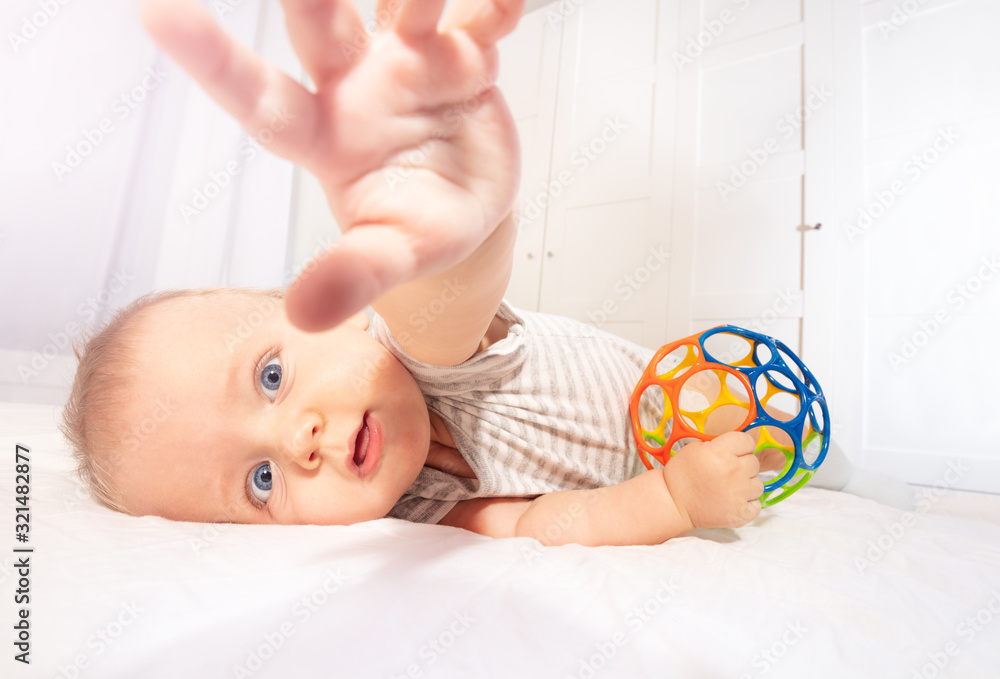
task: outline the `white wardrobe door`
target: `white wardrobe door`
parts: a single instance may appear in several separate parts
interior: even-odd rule
[[[804,129],[810,118],[823,107],[830,96],[821,89],[807,90],[803,85],[805,27],[801,0],[783,0],[766,3],[733,3],[706,0],[682,3],[680,50],[675,61],[680,72],[675,224],[675,264],[671,283],[670,334],[678,337],[728,322],[776,336],[798,351],[803,303],[802,280],[803,221]]]
[[[515,247],[513,271],[505,296],[515,307],[535,311],[539,310],[539,301],[546,215],[551,188],[549,176],[556,103],[562,22],[548,20],[548,10],[543,8],[522,17],[516,30],[499,42],[500,64],[498,83],[516,121],[522,157],[521,178],[519,193],[519,230]]]
[[[650,347],[666,342],[665,327],[670,246],[671,190],[676,69],[671,58],[676,42],[677,3],[670,0],[592,0],[564,18],[554,141],[549,176],[549,202],[542,259],[541,311],[573,317]]]
[[[850,103],[863,102],[864,106],[846,106],[838,127],[856,131],[861,143],[842,149],[838,263],[845,283],[839,308],[837,350],[838,408],[852,410],[850,438],[864,452],[864,465],[924,484],[942,483],[964,489],[1000,492],[1000,432],[997,339],[1000,335],[1000,204],[996,188],[1000,181],[1000,45],[992,35],[1000,24],[1000,4],[987,0],[927,2],[901,14],[891,2],[878,2],[839,11],[838,40],[848,60],[840,77]]]

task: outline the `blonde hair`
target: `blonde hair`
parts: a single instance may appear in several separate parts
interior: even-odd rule
[[[112,510],[133,515],[125,505],[121,491],[113,482],[114,467],[122,454],[124,440],[120,433],[125,422],[123,412],[132,392],[137,388],[135,368],[138,348],[135,339],[135,329],[138,317],[155,305],[171,299],[216,296],[235,294],[283,298],[283,289],[261,290],[217,287],[210,288],[171,290],[146,294],[118,310],[91,336],[73,346],[78,365],[70,395],[62,414],[60,429],[70,445],[76,466],[76,473],[96,502]]]

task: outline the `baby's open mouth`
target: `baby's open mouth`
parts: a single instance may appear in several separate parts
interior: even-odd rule
[[[367,411],[364,415],[361,430],[359,431],[355,441],[355,449],[353,459],[354,463],[359,467],[363,464],[367,456],[369,440],[368,416]]]

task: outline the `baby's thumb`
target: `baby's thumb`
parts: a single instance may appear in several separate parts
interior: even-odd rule
[[[407,237],[396,228],[385,226],[367,225],[352,228],[333,245],[306,266],[287,291],[286,308],[290,321],[300,329],[311,332],[318,332],[335,326],[373,302],[390,289],[413,278],[415,257]]]

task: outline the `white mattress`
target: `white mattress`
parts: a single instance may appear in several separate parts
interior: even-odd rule
[[[1000,677],[1000,497],[953,492],[923,504],[909,522],[900,511],[857,497],[807,487],[740,530],[706,530],[653,547],[542,547],[530,539],[493,540],[448,527],[416,525],[389,519],[348,527],[207,525],[118,515],[93,504],[69,473],[70,460],[49,407],[0,404],[0,435],[5,461],[0,467],[0,497],[5,535],[2,578],[3,676],[8,677],[554,677],[840,677]],[[16,576],[13,570],[14,443],[31,448],[31,667],[14,662],[11,643]]]

